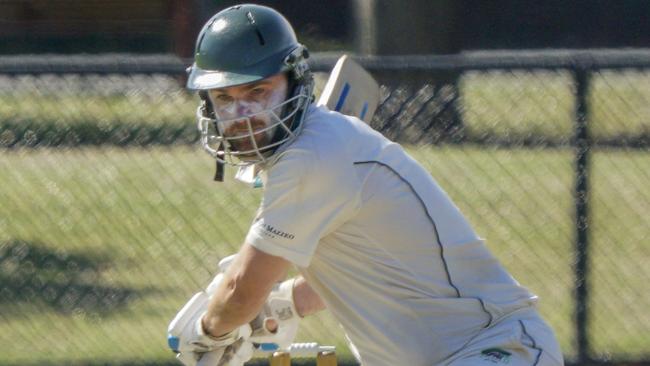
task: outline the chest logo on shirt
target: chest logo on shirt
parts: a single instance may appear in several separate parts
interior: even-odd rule
[[[481,357],[486,360],[495,363],[508,364],[510,359],[511,353],[501,349],[497,348],[484,349],[486,350],[481,351]]]
[[[285,232],[275,228],[269,224],[263,224],[262,226],[266,235],[271,237],[272,238],[280,237],[283,238],[291,240],[295,238],[293,234]]]

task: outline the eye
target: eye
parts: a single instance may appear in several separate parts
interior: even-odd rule
[[[219,94],[214,97],[215,101],[216,101],[221,104],[227,104],[232,102],[233,101],[233,97],[229,95],[225,94]]]
[[[266,91],[266,89],[262,87],[257,87],[250,90],[250,94],[253,96],[259,96],[263,95]]]

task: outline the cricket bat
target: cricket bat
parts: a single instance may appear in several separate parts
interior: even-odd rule
[[[330,110],[337,111],[344,114],[354,116],[369,124],[379,103],[379,85],[367,71],[357,63],[346,55],[344,55],[339,58],[330,75],[316,104],[318,106],[323,105],[327,106]]]

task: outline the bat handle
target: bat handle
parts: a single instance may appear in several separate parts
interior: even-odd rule
[[[220,350],[215,350],[210,352],[204,353],[197,363],[196,366],[217,366],[223,355],[224,351],[223,349],[218,349]]]

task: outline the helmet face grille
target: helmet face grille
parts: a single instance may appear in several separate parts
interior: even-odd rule
[[[301,85],[297,93],[282,103],[252,114],[232,119],[220,119],[208,111],[204,105],[200,106],[197,110],[197,126],[201,134],[201,145],[209,154],[222,163],[237,166],[264,163],[268,161],[280,147],[293,141],[300,132],[307,107],[311,100],[312,86],[309,82],[307,85]],[[224,134],[226,126],[234,122],[245,126],[244,130],[233,136],[228,136]],[[271,121],[265,127],[257,128],[252,121],[262,115],[271,117]],[[264,139],[265,136],[281,136],[278,138]],[[279,110],[285,111],[282,115],[277,115]],[[261,145],[259,141],[266,142]]]
[[[313,81],[306,59],[308,55],[306,48],[297,42],[295,33],[289,22],[278,12],[266,6],[248,4],[231,7],[216,14],[204,26],[198,38],[195,55],[195,61],[190,70],[187,85],[189,90],[198,90],[203,103],[197,110],[197,121],[203,148],[220,162],[235,165],[246,165],[266,162],[282,146],[293,140],[300,131],[306,110],[312,99]],[[211,89],[221,89],[255,82],[283,72],[287,73],[289,84],[289,97],[281,103],[251,114],[229,119],[222,118],[212,110],[207,91]],[[236,135],[232,136],[225,135],[227,123],[245,124],[246,128],[238,127]],[[263,113],[269,121],[265,127],[260,127],[256,121]]]

